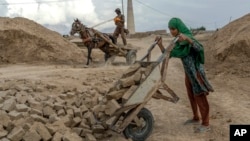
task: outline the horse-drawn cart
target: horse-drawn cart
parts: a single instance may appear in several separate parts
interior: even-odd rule
[[[111,60],[111,61],[117,56],[125,57],[126,59],[126,63],[129,65],[133,64],[136,60],[136,55],[137,51],[136,49],[120,46],[114,43],[114,38],[110,35],[103,33],[100,32],[92,28],[88,28],[79,21],[81,20],[76,19],[72,25],[72,27],[70,33],[72,35],[76,34],[74,33],[79,33],[79,34],[84,46],[85,45],[87,47],[88,51],[88,57],[87,64],[85,65],[89,65],[89,61],[92,60],[91,55],[92,49],[94,48],[98,48],[104,52],[105,54],[104,59],[105,57],[105,61]],[[78,43],[77,43],[78,45],[80,44]]]
[[[178,39],[176,38],[163,52],[157,61],[150,61],[151,52],[157,43],[157,41],[150,47],[147,54],[139,61],[132,65],[124,72],[122,76],[109,91],[106,95],[107,100],[108,100],[105,113],[110,115],[100,121],[102,124],[112,130],[119,133],[123,132],[126,138],[130,138],[134,141],[144,141],[150,134],[153,128],[153,124],[154,122],[153,117],[150,111],[144,107],[151,98],[162,99],[176,103],[179,99],[177,95],[171,90],[165,82],[168,63],[170,51],[172,50],[174,44]],[[172,97],[164,96],[164,91],[168,92]],[[147,61],[143,60],[147,59]]]
[[[126,59],[126,63],[129,65],[134,64],[136,60],[136,56],[137,50],[134,48],[129,47],[119,46],[116,44],[115,44],[111,41],[104,37],[104,35],[96,30],[93,30],[96,36],[102,39],[108,43],[109,45],[108,49],[107,47],[107,52],[109,52],[110,58],[110,59],[114,59],[112,57],[118,56],[121,57],[125,57]]]

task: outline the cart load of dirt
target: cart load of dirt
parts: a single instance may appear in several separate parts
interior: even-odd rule
[[[207,63],[212,72],[216,73],[216,74],[220,73],[229,74],[241,75],[239,76],[245,77],[250,76],[250,14],[248,14],[230,23],[215,33],[208,41],[206,46],[207,52],[206,50]]]
[[[84,57],[81,51],[75,44],[71,43],[60,35],[59,33],[52,31],[33,21],[28,19],[17,17],[19,18],[14,18],[0,17],[0,62],[9,63],[17,63],[24,62],[28,63],[35,62],[82,62]]]

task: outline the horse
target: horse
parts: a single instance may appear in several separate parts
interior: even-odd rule
[[[87,47],[88,53],[86,66],[87,65],[88,67],[90,60],[92,61],[91,53],[93,48],[98,48],[104,52],[105,54],[105,61],[107,61],[111,56],[108,51],[109,45],[106,41],[96,35],[95,34],[94,30],[91,28],[89,28],[82,24],[80,20],[76,19],[75,18],[71,28],[70,35],[72,36],[77,33],[79,34],[84,44]],[[114,43],[116,42],[112,36],[112,35],[107,34],[103,33],[102,34],[106,39],[110,40]]]

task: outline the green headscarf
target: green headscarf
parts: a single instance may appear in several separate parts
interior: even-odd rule
[[[196,59],[196,66],[199,66],[199,64],[204,64],[204,50],[202,45],[195,39],[194,38],[191,32],[182,21],[181,19],[177,18],[173,18],[169,21],[168,26],[170,28],[174,28],[178,30],[178,31],[191,39],[195,42],[201,45],[202,47],[202,48],[197,55],[195,59]],[[189,41],[180,41],[182,42],[177,42],[176,41],[175,46],[171,52],[170,57],[174,57],[181,58],[187,56],[190,52],[191,46],[192,45],[187,42]]]

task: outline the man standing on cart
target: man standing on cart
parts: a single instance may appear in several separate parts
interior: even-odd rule
[[[128,45],[127,44],[126,37],[125,33],[128,34],[128,30],[124,28],[125,18],[123,14],[121,14],[121,10],[118,8],[116,9],[115,10],[115,11],[117,15],[114,19],[115,24],[116,26],[115,30],[113,34],[114,40],[115,38],[115,43],[117,43],[117,39],[119,35],[120,33],[121,35],[121,36],[124,46]]]

